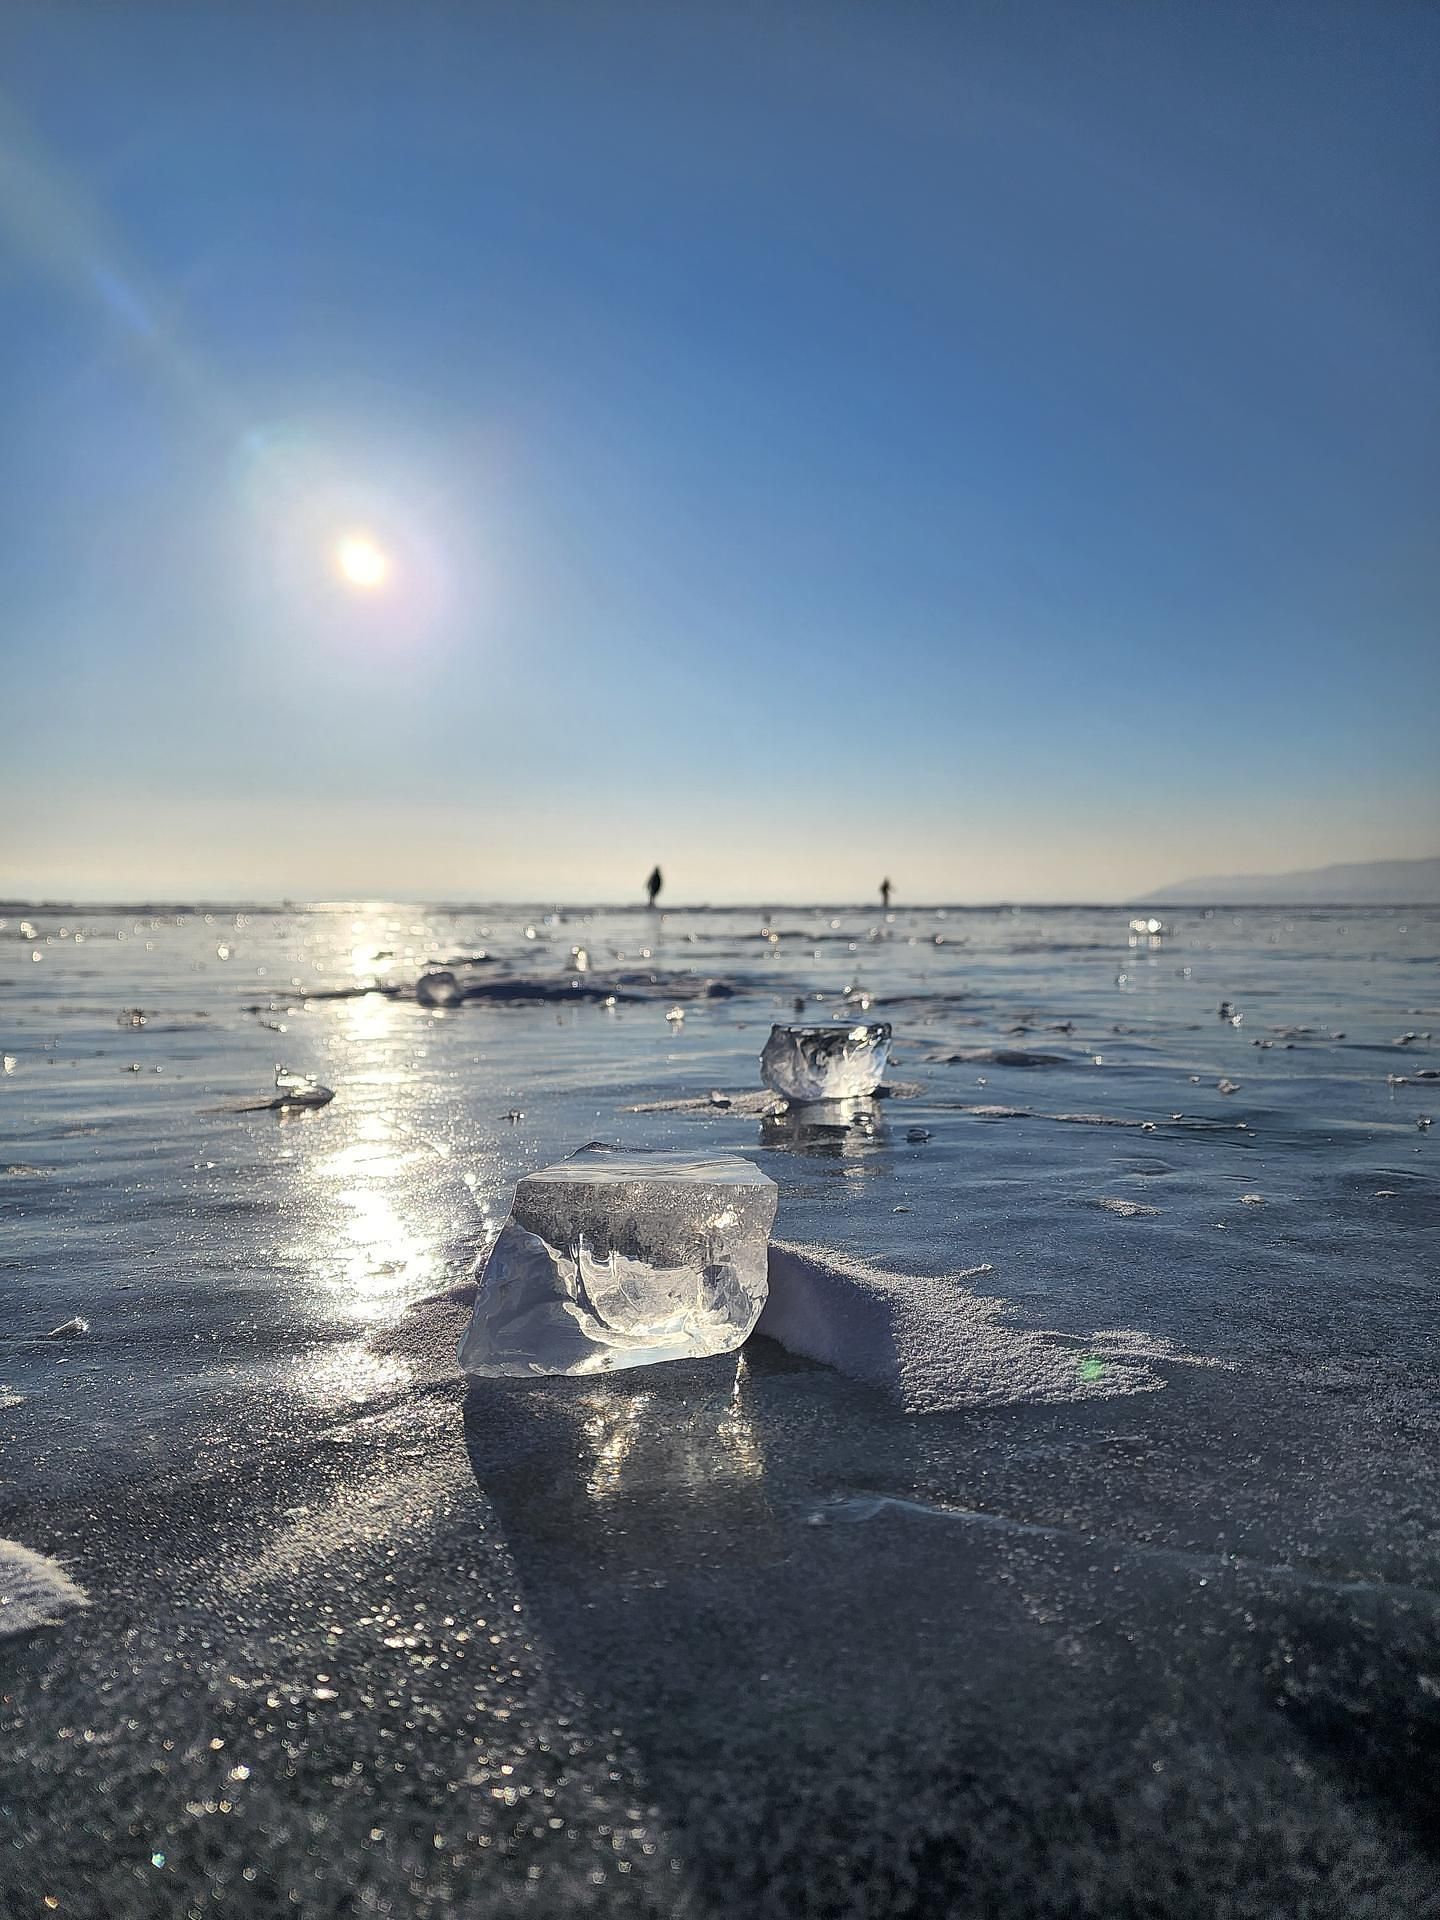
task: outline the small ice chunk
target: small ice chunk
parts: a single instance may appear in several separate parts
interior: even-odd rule
[[[416,984],[415,993],[417,1002],[422,1006],[437,1007],[454,1007],[463,1001],[463,992],[453,972],[446,969],[432,969],[421,975]]]
[[[806,1103],[872,1095],[882,1079],[888,1058],[893,1028],[886,1022],[862,1022],[813,1025],[775,1024],[760,1057],[761,1076],[766,1085],[793,1102]]]
[[[320,1084],[315,1076],[301,1074],[277,1064],[275,1076],[276,1098],[271,1104],[274,1108],[305,1107],[319,1107],[329,1103],[335,1096],[332,1090]]]
[[[586,1374],[729,1352],[748,1338],[767,1296],[767,1243],[778,1200],[776,1184],[749,1162],[731,1155],[590,1148],[518,1182],[511,1213],[486,1260],[470,1326],[460,1346],[460,1366],[476,1375]]]

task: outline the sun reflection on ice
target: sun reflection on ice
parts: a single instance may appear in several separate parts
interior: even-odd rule
[[[398,1392],[411,1383],[414,1371],[407,1361],[392,1355],[375,1354],[364,1341],[352,1341],[318,1355],[309,1350],[295,1366],[296,1386],[304,1398],[328,1408],[342,1408],[367,1403],[384,1394]]]

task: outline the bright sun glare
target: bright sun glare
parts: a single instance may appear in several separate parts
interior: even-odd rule
[[[336,549],[336,560],[341,575],[347,585],[362,591],[375,591],[384,585],[390,570],[390,557],[369,535],[356,533],[343,537]]]

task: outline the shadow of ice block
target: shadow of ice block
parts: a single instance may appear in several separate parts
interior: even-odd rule
[[[766,1299],[768,1243],[778,1198],[776,1184],[749,1162],[732,1155],[623,1150],[594,1146],[518,1182],[512,1210],[485,1263],[473,1316],[458,1353],[462,1370],[478,1376],[590,1374],[729,1352],[744,1343]]]
[[[760,1058],[761,1076],[767,1086],[792,1101],[803,1104],[868,1096],[879,1086],[887,1063],[892,1034],[891,1025],[883,1022],[809,1024],[778,1024],[773,1026]]]

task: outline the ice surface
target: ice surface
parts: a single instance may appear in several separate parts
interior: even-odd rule
[[[519,1181],[509,1216],[485,1264],[471,1324],[460,1346],[460,1365],[478,1375],[586,1374],[731,1351],[747,1338],[766,1299],[768,1239],[778,1200],[775,1184],[750,1163],[733,1155],[621,1150],[595,1146]]]
[[[761,1075],[767,1086],[791,1100],[804,1103],[871,1095],[879,1084],[887,1062],[892,1030],[888,1023],[864,1022],[815,1025],[774,1025],[761,1055]]]

